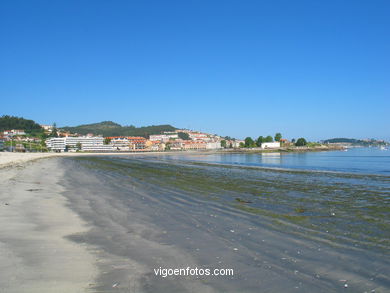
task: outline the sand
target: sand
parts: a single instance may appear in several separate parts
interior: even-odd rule
[[[0,168],[3,167],[12,166],[24,163],[30,161],[48,157],[52,157],[57,155],[59,154],[53,153],[27,153],[7,152],[0,152]]]
[[[67,199],[60,194],[64,191],[58,183],[63,175],[57,160],[47,160],[31,163],[25,161],[50,156],[50,154],[7,154],[8,156],[2,156],[2,163],[10,164],[10,158],[18,164],[25,162],[17,167],[0,169],[0,292],[14,293],[27,292],[86,292],[93,282],[97,271],[94,257],[86,247],[75,243],[66,238],[70,235],[85,232],[88,228],[84,221],[67,207]]]
[[[123,156],[144,155],[169,154],[175,152],[127,152],[105,153],[98,153],[70,152],[56,153],[52,152],[40,153],[33,153],[11,152],[0,152],[0,168],[20,165],[24,163],[41,159],[55,157],[68,157],[91,156]],[[190,150],[186,153],[192,153]]]

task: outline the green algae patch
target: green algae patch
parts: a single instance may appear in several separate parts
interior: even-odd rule
[[[154,186],[167,192],[184,193],[212,202],[255,216],[263,217],[271,222],[279,229],[293,233],[300,233],[304,230],[307,237],[311,235],[320,239],[326,239],[335,243],[350,244],[385,249],[390,248],[390,178],[385,176],[350,174],[327,172],[312,172],[297,170],[279,170],[267,168],[235,167],[218,164],[193,162],[153,160],[133,158],[95,157],[76,157],[75,160],[88,169],[98,172],[108,172],[131,179],[142,185]]]

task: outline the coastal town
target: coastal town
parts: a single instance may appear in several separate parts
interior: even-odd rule
[[[256,141],[249,137],[244,140],[235,139],[197,131],[185,129],[177,129],[173,131],[167,131],[157,134],[152,134],[147,137],[137,136],[105,136],[92,133],[88,133],[84,135],[63,130],[57,129],[52,125],[40,125],[43,132],[43,138],[29,135],[22,129],[16,129],[6,130],[0,133],[0,150],[6,150],[18,152],[127,152],[178,151],[247,150],[298,150],[340,148],[348,147],[351,143],[330,142],[325,143],[309,143],[303,138],[289,140],[282,138],[280,133],[275,134],[275,137],[269,136],[266,137],[260,136]],[[377,141],[365,140],[366,143],[374,142],[386,145],[386,141]]]
[[[204,132],[186,129],[178,129],[168,125],[163,125],[138,128],[131,126],[123,126],[109,121],[75,127],[57,128],[55,123],[51,125],[44,125],[23,118],[8,116],[2,116],[0,120],[0,149],[14,152],[117,152],[198,151],[298,151],[340,149],[356,146],[377,146],[385,149],[389,144],[383,140],[367,139],[362,140],[348,139],[333,139],[317,142],[306,141],[304,137],[289,140],[282,137],[282,133],[277,133],[273,136],[260,136],[255,139],[248,137],[242,140],[226,136],[221,136]],[[7,129],[8,126],[14,126],[16,129]],[[139,135],[128,135],[130,133]],[[147,127],[148,131],[143,132]]]
[[[171,132],[166,132],[151,135],[147,138],[139,136],[109,136],[105,137],[91,133],[84,135],[54,129],[52,125],[41,125],[45,133],[48,137],[43,141],[41,149],[45,149],[56,152],[75,152],[79,151],[90,152],[129,152],[162,151],[169,150],[173,151],[188,150],[216,150],[227,146],[230,148],[239,148],[245,146],[245,141],[233,139],[226,139],[222,137],[197,131],[183,129],[179,129]],[[42,140],[36,137],[29,137],[24,130],[20,129],[5,130],[0,137],[0,148],[4,149],[6,144],[14,151],[26,151],[31,144],[40,144]],[[264,147],[280,147],[280,142],[264,145]],[[54,131],[56,132],[53,136]]]

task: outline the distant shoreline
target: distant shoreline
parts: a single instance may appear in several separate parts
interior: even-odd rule
[[[0,152],[0,168],[10,167],[22,164],[31,161],[40,160],[38,159],[53,157],[62,157],[85,156],[99,156],[124,155],[122,156],[131,155],[142,155],[181,154],[189,154],[194,153],[198,154],[200,153],[207,154],[246,153],[252,154],[261,153],[296,153],[309,152],[332,151],[344,150],[346,147],[335,146],[330,147],[303,147],[297,148],[295,147],[291,148],[263,149],[257,148],[247,149],[249,148],[232,149],[210,150],[200,150],[178,151],[171,151],[149,152],[151,151],[139,152],[73,152],[57,153],[53,152],[33,153],[5,152]]]
[[[229,149],[224,149],[217,152],[240,153],[293,153],[310,152],[331,151],[336,151],[345,150],[346,148],[342,146],[322,146],[318,147],[284,147],[272,149],[251,148]]]

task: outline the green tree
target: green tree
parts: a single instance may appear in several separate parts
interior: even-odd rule
[[[297,142],[296,141],[294,137],[291,141],[293,143]]]
[[[0,116],[0,132],[7,130],[16,129],[20,129],[24,130],[27,134],[30,134],[34,136],[38,136],[45,131],[43,129],[38,123],[34,122],[36,121],[26,119],[19,117],[12,116],[6,115],[2,115],[4,116]]]
[[[307,140],[306,142],[305,138],[298,138],[298,139],[295,144],[297,146],[305,146],[307,144]]]
[[[263,136],[259,136],[256,142],[256,144],[259,148],[261,145],[264,141],[264,137]]]
[[[240,148],[244,148],[245,147],[245,143],[241,142],[240,141],[239,146]]]
[[[222,148],[226,148],[227,147],[227,143],[226,140],[221,140],[221,146]]]
[[[77,150],[81,150],[82,149],[82,145],[79,141],[76,145]]]
[[[246,137],[245,140],[245,147],[250,148],[255,146],[255,143],[251,137]]]
[[[277,141],[280,141],[281,137],[282,139],[282,134],[280,133],[276,133],[274,138],[276,142]]]
[[[56,123],[54,122],[52,126],[52,130],[49,136],[50,137],[58,137],[57,126],[56,128]]]
[[[104,140],[104,144],[106,145],[110,144],[111,140],[110,138],[106,137]]]
[[[270,136],[267,136],[264,140],[264,142],[273,142],[273,140],[272,136],[268,135]]]
[[[184,132],[178,132],[178,137],[181,139],[186,140],[190,140],[189,134]]]

